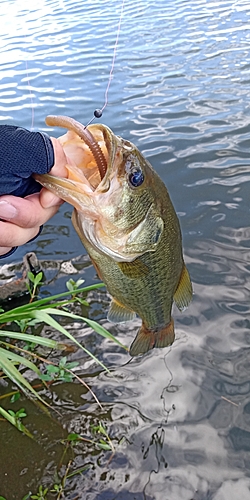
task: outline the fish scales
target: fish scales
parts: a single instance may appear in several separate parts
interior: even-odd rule
[[[77,154],[72,155],[72,164],[67,166],[70,180],[54,177],[49,174],[34,176],[40,183],[75,207],[72,218],[73,225],[91,258],[99,276],[104,282],[112,297],[108,316],[109,320],[117,322],[131,320],[137,314],[142,318],[142,325],[129,349],[132,356],[143,354],[154,347],[164,347],[172,344],[174,340],[174,325],[171,315],[173,300],[181,311],[188,305],[192,297],[192,287],[189,275],[183,260],[181,231],[178,219],[165,185],[149,163],[133,144],[117,136],[105,125],[89,125],[87,132],[83,126],[69,117],[49,117],[48,124],[67,127],[71,130],[59,139],[67,156],[71,158],[74,142],[77,147]],[[100,150],[100,164],[95,154]]]
[[[147,328],[158,328],[169,323],[171,319],[172,298],[177,287],[183,266],[183,262],[181,252],[174,254],[173,258],[166,259],[165,255],[165,251],[170,245],[167,236],[167,232],[162,238],[156,253],[146,253],[139,258],[149,269],[148,273],[139,277],[126,276],[115,261],[107,256],[96,250],[81,233],[79,217],[75,216],[74,226],[81,238],[85,247],[96,266],[100,277],[107,285],[108,290],[112,296],[128,308],[136,312],[144,321]],[[172,281],[168,269],[176,275],[176,282]],[[168,255],[172,254],[167,250]]]

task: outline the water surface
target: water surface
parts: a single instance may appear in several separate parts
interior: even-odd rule
[[[104,373],[78,351],[68,358],[80,361],[77,373],[85,378],[103,405],[103,412],[79,384],[58,384],[53,391],[54,405],[61,410],[53,424],[30,403],[23,401],[29,416],[27,423],[36,431],[37,443],[31,442],[1,421],[0,493],[9,500],[21,498],[30,491],[35,494],[40,483],[52,489],[63,450],[60,440],[70,431],[90,435],[91,425],[103,418],[117,449],[112,461],[108,452],[99,452],[83,443],[75,447],[72,456],[72,471],[86,464],[90,467],[84,474],[74,476],[66,482],[65,498],[93,500],[250,500],[250,341],[249,230],[250,64],[250,6],[247,0],[206,1],[126,0],[114,72],[109,95],[109,104],[101,119],[117,134],[134,142],[149,160],[166,183],[181,222],[185,258],[194,286],[194,301],[183,314],[174,309],[176,341],[170,348],[154,351],[129,363],[129,356],[112,343],[101,339],[79,323],[69,327],[71,332],[110,368],[111,374]],[[42,0],[28,4],[23,0],[2,0],[0,14],[1,35],[0,44],[0,122],[47,131],[44,121],[46,114],[67,114],[86,124],[92,117],[94,109],[102,107],[112,59],[121,6],[119,1]],[[38,240],[19,250],[8,262],[20,262],[26,250],[34,250],[42,262],[48,261],[48,273],[53,279],[48,289],[50,293],[64,290],[68,275],[61,263],[72,261],[71,276],[85,278],[87,284],[96,282],[95,273],[70,221],[71,207],[65,204],[45,228]],[[130,345],[140,321],[119,326],[107,324],[106,317],[108,299],[105,290],[90,294],[90,317],[99,320],[126,345]],[[50,133],[60,135],[61,131],[50,129]]]

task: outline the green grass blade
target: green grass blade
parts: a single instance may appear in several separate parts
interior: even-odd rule
[[[46,313],[56,315],[65,316],[74,319],[80,320],[85,322],[95,331],[102,336],[113,341],[118,345],[128,351],[128,347],[127,347],[120,343],[118,339],[115,337],[103,327],[99,324],[96,322],[85,317],[82,317],[78,315],[76,315],[70,312],[60,310],[56,311],[54,309],[46,308]]]
[[[40,320],[56,329],[62,333],[68,338],[72,341],[80,348],[88,354],[97,363],[106,371],[109,372],[108,368],[100,361],[87,349],[80,344],[70,333],[55,320],[46,312],[44,311],[38,310],[32,312],[32,317],[33,317]],[[55,314],[55,310],[52,310],[53,314]],[[62,312],[64,311],[59,311]]]
[[[120,341],[107,330],[101,325],[94,321],[87,318],[83,318],[84,320],[92,329],[105,338],[111,340],[121,347],[128,351],[129,348],[121,343]]]
[[[33,394],[36,398],[38,398],[41,402],[47,406],[49,406],[47,404],[35,390],[25,378],[17,369],[11,361],[6,357],[1,357],[0,360],[0,366],[2,370],[14,384],[18,386],[25,394],[29,395],[29,393]]]
[[[5,409],[0,406],[0,414],[14,426],[16,426],[16,422],[14,417],[9,414]]]
[[[35,301],[25,305],[16,307],[9,311],[4,312],[0,314],[0,324],[5,323],[10,321],[13,316],[15,320],[18,314],[24,313],[28,313],[28,311],[36,309],[42,306],[59,299],[65,297],[72,295],[76,295],[80,293],[85,293],[106,286],[102,283],[97,283],[97,284],[84,287],[85,288],[80,288],[76,290],[70,291],[65,292],[51,296]]]
[[[0,364],[1,366],[1,361],[3,357],[8,359],[13,362],[21,364],[25,366],[33,371],[40,377],[41,373],[40,371],[34,363],[30,361],[26,358],[25,357],[8,350],[0,347]]]
[[[45,337],[40,337],[36,335],[26,334],[25,333],[0,330],[0,337],[7,337],[19,340],[26,342],[30,342],[47,347],[51,349],[57,349],[61,350],[65,348],[65,345],[61,343],[55,341],[51,339],[43,338]]]

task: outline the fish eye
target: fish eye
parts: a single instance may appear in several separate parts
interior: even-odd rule
[[[142,184],[144,180],[144,176],[142,170],[138,169],[136,170],[132,170],[128,177],[129,179],[130,184],[134,187],[138,187]]]

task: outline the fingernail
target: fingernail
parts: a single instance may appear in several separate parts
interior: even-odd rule
[[[4,219],[7,220],[12,219],[17,216],[17,210],[14,206],[9,203],[5,201],[0,201],[0,219]]]

